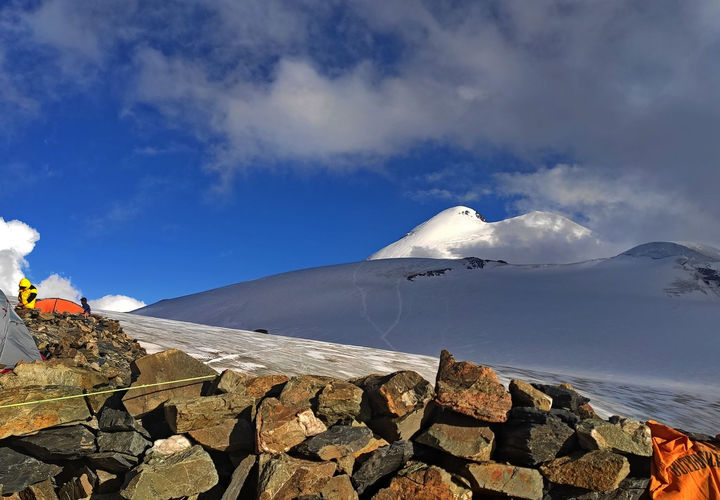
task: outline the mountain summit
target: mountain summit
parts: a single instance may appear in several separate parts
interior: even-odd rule
[[[407,235],[370,256],[368,260],[415,257],[432,258],[452,258],[475,257],[504,260],[514,263],[567,263],[603,257],[613,254],[615,250],[595,236],[592,231],[559,214],[537,211],[496,222],[487,222],[483,216],[474,209],[464,206],[457,206],[445,210],[411,230]]]

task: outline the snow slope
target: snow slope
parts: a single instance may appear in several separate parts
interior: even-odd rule
[[[515,263],[568,263],[611,255],[619,250],[601,241],[588,229],[558,214],[537,211],[497,222],[488,223],[474,209],[463,206],[457,206],[443,211],[415,228],[402,238],[370,256],[369,260],[393,258],[425,257],[432,258],[458,258],[475,256],[490,259],[500,259]]]
[[[463,359],[522,372],[550,374],[588,384],[592,393],[603,393],[598,388],[608,384],[611,404],[632,408],[639,405],[646,418],[664,412],[663,408],[647,408],[646,394],[660,394],[674,405],[671,424],[699,428],[689,422],[711,418],[720,423],[720,389],[716,388],[720,335],[716,332],[720,319],[720,264],[711,257],[672,243],[655,243],[609,259],[566,265],[512,265],[478,260],[400,259],[375,260],[292,272],[160,302],[139,310],[137,314],[248,330],[263,328],[277,335],[434,356],[444,347]],[[214,348],[213,336],[208,337],[206,346]]]

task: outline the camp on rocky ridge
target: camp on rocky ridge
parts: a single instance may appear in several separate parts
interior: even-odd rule
[[[306,373],[248,373],[227,369],[220,372],[176,349],[149,354],[113,320],[101,317],[24,310],[19,312],[46,361],[21,362],[0,377],[0,452],[5,466],[0,473],[2,498],[249,499],[461,499],[499,497],[534,499],[599,498],[641,499],[664,488],[651,474],[659,443],[654,433],[678,432],[661,424],[616,416],[601,418],[585,397],[568,384],[546,384],[513,379],[506,387],[490,367],[456,359],[447,351],[442,351],[433,381],[410,369],[384,373],[367,373],[360,362],[353,377],[344,378]],[[696,433],[682,430],[711,460],[720,449],[720,437]],[[675,471],[699,469],[697,460]]]

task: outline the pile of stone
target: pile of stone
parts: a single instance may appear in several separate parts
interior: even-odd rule
[[[138,342],[123,332],[118,321],[92,314],[86,317],[82,315],[63,313],[46,313],[32,309],[23,309],[18,311],[33,337],[41,354],[47,359],[72,359],[76,366],[87,367],[107,377],[113,385],[120,387],[128,385],[132,379],[130,365],[132,361],[147,354]]]
[[[566,385],[543,385],[514,380],[507,391],[490,368],[456,360],[446,350],[442,353],[435,387],[412,370],[345,380],[322,376],[248,375],[228,370],[220,374],[179,350],[171,350],[134,360],[132,385],[127,391],[51,401],[40,404],[1,408],[5,404],[91,392],[106,386],[108,380],[96,371],[63,360],[22,365],[0,378],[0,482],[3,498],[24,499],[231,499],[374,500],[503,498],[542,499],[638,499],[647,494],[652,450],[649,430],[643,423],[623,418],[599,419],[585,398]],[[185,380],[158,386],[152,384]]]

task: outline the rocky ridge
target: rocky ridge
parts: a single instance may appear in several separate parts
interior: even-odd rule
[[[89,318],[30,317],[31,330],[49,323],[34,336],[46,342],[49,361],[18,365],[13,372],[0,376],[0,473],[1,498],[24,499],[150,499],[334,499],[463,499],[493,497],[536,499],[638,499],[646,496],[652,451],[649,429],[642,423],[616,416],[606,421],[597,417],[586,399],[567,385],[543,385],[514,380],[506,390],[490,368],[456,360],[444,350],[434,386],[412,370],[344,380],[310,374],[288,377],[282,374],[253,376],[229,370],[219,373],[177,349],[144,356],[131,339],[115,339],[114,350],[93,356],[93,341],[79,339],[90,332],[62,329]],[[130,387],[119,385],[122,373],[110,378],[103,366],[120,366],[127,361]],[[1,407],[8,404],[72,395],[78,397],[23,406]],[[105,325],[102,318],[94,318],[98,338],[107,336]],[[83,394],[116,387],[122,390],[88,397]],[[145,385],[185,379],[193,380],[150,387]],[[110,358],[101,365],[97,358]]]

